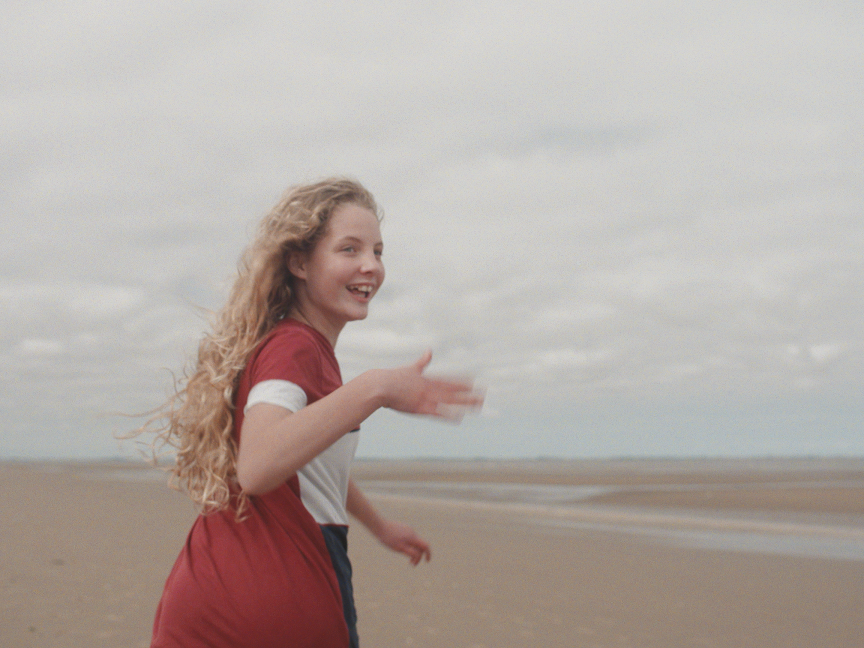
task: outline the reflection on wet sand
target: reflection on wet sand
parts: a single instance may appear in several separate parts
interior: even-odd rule
[[[477,510],[494,510],[511,516],[513,520],[561,529],[614,531],[678,545],[732,551],[747,551],[864,561],[864,462],[849,459],[779,460],[635,460],[628,462],[571,462],[554,462],[554,469],[543,474],[543,480],[574,483],[537,483],[537,474],[527,462],[510,462],[510,481],[478,481],[485,463],[469,476],[463,462],[442,462],[437,465],[419,461],[414,474],[423,474],[425,481],[409,480],[391,473],[388,479],[372,479],[373,465],[364,466],[363,488],[380,499],[412,501]],[[601,478],[591,479],[604,466]],[[466,476],[473,481],[458,481]]]

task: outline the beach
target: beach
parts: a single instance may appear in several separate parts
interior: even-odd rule
[[[472,647],[545,646],[661,648],[706,647],[859,647],[864,644],[864,459],[639,460],[556,461],[359,461],[354,477],[384,513],[414,526],[432,544],[433,560],[413,569],[403,557],[386,551],[358,525],[349,534],[362,646]],[[4,646],[148,646],[153,613],[165,579],[197,513],[185,496],[166,488],[164,473],[132,462],[0,462],[2,525],[0,529],[0,644]]]

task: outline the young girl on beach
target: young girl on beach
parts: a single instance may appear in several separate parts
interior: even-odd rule
[[[371,194],[353,180],[330,179],[292,188],[263,220],[256,239],[246,250],[226,306],[200,344],[197,363],[181,390],[166,404],[159,438],[177,449],[174,478],[202,509],[166,582],[154,623],[152,647],[336,647],[357,645],[350,565],[347,556],[347,512],[359,519],[385,546],[407,555],[413,564],[430,557],[430,546],[409,527],[382,517],[350,478],[349,469],[357,445],[359,424],[381,406],[408,413],[455,418],[482,401],[469,383],[423,376],[432,354],[428,351],[414,363],[400,368],[368,371],[343,385],[334,350],[340,332],[347,322],[363,319],[384,278],[378,209]]]

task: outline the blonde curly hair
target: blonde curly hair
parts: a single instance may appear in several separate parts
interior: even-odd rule
[[[380,219],[380,213],[372,194],[356,181],[348,178],[329,178],[315,183],[291,187],[260,223],[255,239],[245,250],[238,265],[238,273],[224,308],[216,314],[211,331],[199,343],[197,360],[174,385],[174,393],[134,435],[155,430],[156,438],[151,446],[155,461],[158,448],[168,445],[176,450],[176,460],[169,483],[174,487],[185,491],[204,513],[227,508],[234,497],[238,518],[246,507],[247,499],[237,486],[236,469],[238,446],[234,431],[234,398],[239,379],[250,354],[268,332],[291,312],[294,302],[288,259],[295,253],[308,253],[325,233],[329,219],[338,205],[353,203],[370,210]]]

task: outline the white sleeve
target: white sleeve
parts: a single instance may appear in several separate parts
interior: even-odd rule
[[[296,412],[307,405],[307,396],[301,387],[289,381],[274,379],[260,382],[254,385],[249,394],[244,409],[244,415],[248,412],[249,408],[258,403],[266,403],[280,406],[292,412]]]

